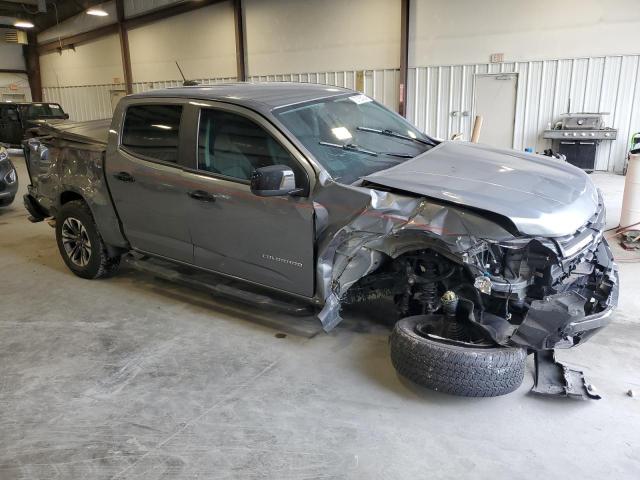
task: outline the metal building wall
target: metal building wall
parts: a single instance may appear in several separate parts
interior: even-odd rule
[[[45,101],[59,102],[69,114],[71,119],[79,121],[91,120],[111,117],[111,91],[124,90],[124,84],[107,84],[101,85],[62,87],[43,87],[43,97]],[[398,95],[399,70],[395,69],[365,70],[363,80],[364,92],[394,110],[398,108]],[[325,72],[269,75],[265,76],[251,76],[248,81],[257,82],[288,81],[296,82],[316,83],[355,89],[357,72],[353,71]],[[138,82],[133,84],[133,92],[137,93],[155,89],[182,86],[182,80],[147,82]],[[208,79],[195,79],[203,85],[236,81],[236,78],[212,78]]]
[[[112,117],[111,96],[112,92],[125,90],[124,84],[106,84],[102,85],[79,86],[61,87],[43,87],[43,97],[44,101],[56,102],[61,104],[72,120],[84,121],[108,118]],[[150,90],[181,86],[183,80],[172,80],[174,81],[142,82],[133,83],[133,92],[137,93]],[[236,81],[236,78],[213,78],[209,79],[196,79],[200,84],[205,85]]]
[[[399,98],[399,69],[363,70],[363,92],[393,110],[397,110]],[[251,76],[248,81],[259,82],[278,81],[312,83],[342,87],[356,90],[356,86],[358,71],[338,71],[303,73],[283,74],[256,76]]]
[[[518,81],[513,148],[520,149],[531,147],[538,152],[550,147],[550,143],[542,138],[542,131],[570,107],[572,112],[590,111],[611,112],[605,119],[606,125],[618,128],[618,139],[613,142],[604,142],[600,145],[596,162],[596,169],[621,172],[623,168],[630,134],[640,130],[640,55],[628,55],[493,64],[417,67],[410,69],[408,83],[408,118],[422,130],[438,138],[450,138],[452,134],[462,132],[464,140],[470,137],[473,119],[474,75],[479,74],[518,73]],[[451,116],[451,112],[469,112],[468,116]]]

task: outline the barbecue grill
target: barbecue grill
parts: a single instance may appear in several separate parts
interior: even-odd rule
[[[561,120],[555,124],[554,129],[544,130],[543,138],[552,140],[552,150],[566,156],[568,162],[587,171],[594,171],[597,148],[600,142],[616,140],[617,134],[617,129],[605,127],[603,117],[606,113],[567,113],[561,115]]]

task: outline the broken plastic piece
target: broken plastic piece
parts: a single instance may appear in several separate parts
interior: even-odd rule
[[[595,388],[585,380],[583,372],[569,367],[556,360],[554,350],[543,350],[535,352],[534,356],[535,360],[535,378],[534,385],[531,391],[534,393],[544,395],[563,396],[576,399],[585,400],[589,399],[598,400],[602,397],[595,392]]]

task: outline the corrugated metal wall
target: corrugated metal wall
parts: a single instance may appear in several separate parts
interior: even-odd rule
[[[518,73],[518,83],[513,147],[520,150],[530,146],[537,152],[551,146],[541,135],[548,125],[558,120],[560,113],[566,112],[571,100],[571,111],[594,111],[611,112],[605,119],[606,124],[620,130],[616,142],[604,142],[599,146],[596,169],[621,172],[624,165],[629,135],[640,130],[640,55],[630,55],[492,64],[416,67],[410,69],[407,90],[407,117],[422,130],[439,138],[450,138],[452,134],[461,132],[466,140],[470,137],[473,117],[474,75],[479,74]],[[44,87],[44,99],[61,103],[75,121],[111,117],[111,91],[125,88],[121,85],[97,85],[78,87]],[[363,92],[396,111],[398,105],[399,69],[364,70]],[[308,72],[250,77],[250,81],[285,81],[318,83],[356,89],[357,71]],[[170,81],[134,83],[134,92],[181,85],[181,80]],[[231,81],[235,78],[198,79],[203,85]],[[455,112],[469,111],[469,116],[451,116]]]
[[[100,85],[65,87],[47,87],[43,88],[44,101],[59,102],[74,120],[83,121],[104,118],[108,118],[112,115],[111,104],[112,91],[123,90],[125,85],[119,84]],[[397,108],[398,98],[399,70],[395,69],[364,70],[363,80],[364,92],[394,110]],[[261,76],[253,76],[248,79],[253,82],[285,81],[315,83],[338,86],[355,89],[357,71],[335,71],[327,72],[284,74]],[[181,79],[171,81],[147,82],[133,83],[133,89],[134,93],[155,89],[173,87],[183,85]],[[195,79],[199,83],[204,85],[236,81],[236,78],[215,78],[211,79]]]
[[[102,85],[79,86],[61,87],[43,87],[43,99],[47,101],[56,102],[61,104],[72,120],[81,121],[110,118],[112,114],[111,96],[113,92],[124,91],[124,84],[106,84]],[[133,84],[133,92],[137,93],[155,89],[174,87],[182,85],[182,81],[175,80],[171,81],[147,82],[138,82]],[[212,79],[196,79],[200,84],[205,85],[235,81],[235,78],[216,78]]]
[[[420,67],[411,68],[409,73],[407,110],[408,118],[425,132],[440,138],[450,138],[452,134],[461,132],[466,140],[470,137],[473,119],[474,79],[475,74],[508,73],[518,73],[518,83],[513,147],[517,149],[531,147],[540,152],[551,145],[541,137],[542,132],[549,124],[558,120],[559,114],[567,111],[570,102],[572,111],[611,112],[605,119],[606,125],[618,128],[618,141],[604,142],[599,146],[596,164],[597,169],[621,172],[624,165],[629,135],[640,130],[640,55],[630,55],[510,63]],[[451,116],[453,112],[469,111],[471,116]]]
[[[393,110],[397,110],[399,98],[399,69],[379,69],[375,70],[363,70],[363,92]],[[314,83],[347,88],[356,90],[356,86],[358,71],[339,71],[304,73],[282,74],[258,76],[252,76],[248,79],[253,82],[285,81],[292,82]]]

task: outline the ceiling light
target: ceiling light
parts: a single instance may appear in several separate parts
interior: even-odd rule
[[[104,17],[109,15],[109,13],[104,10],[104,9],[96,7],[87,10],[86,13],[89,15]]]
[[[34,26],[34,24],[28,21],[16,21],[14,24],[15,27],[22,28],[33,28]]]

